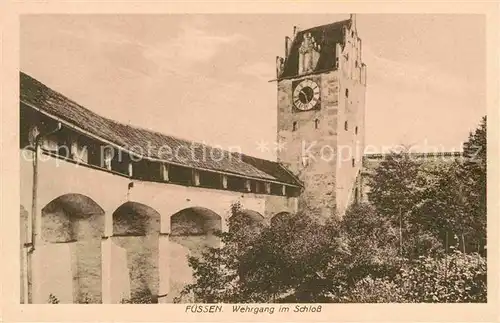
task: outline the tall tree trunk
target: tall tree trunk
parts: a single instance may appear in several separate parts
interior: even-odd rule
[[[448,229],[446,232],[445,255],[444,260],[445,270],[444,275],[445,291],[446,295],[448,294],[448,290],[447,275],[447,265],[448,247]]]
[[[465,240],[464,234],[463,231],[461,235],[462,239],[463,251],[464,255],[466,253]]]
[[[401,205],[399,208],[399,231],[400,249],[400,255],[402,258],[403,254],[403,250],[402,233],[402,220]]]

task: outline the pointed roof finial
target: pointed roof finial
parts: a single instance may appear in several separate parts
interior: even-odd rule
[[[295,39],[300,30],[301,29],[297,26],[294,26],[293,29],[293,39]]]
[[[353,26],[356,26],[356,14],[350,14],[350,19]]]

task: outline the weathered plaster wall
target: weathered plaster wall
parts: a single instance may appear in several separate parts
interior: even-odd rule
[[[293,107],[292,80],[282,80],[278,82],[278,141],[286,142],[286,149],[278,152],[278,161],[284,164],[303,181],[305,187],[299,198],[299,208],[321,219],[331,217],[335,211],[336,155],[337,151],[338,111],[338,73],[332,72],[311,78],[320,85],[321,101],[321,109],[295,112]],[[315,120],[319,121],[318,129],[315,126]],[[293,130],[294,121],[297,125],[297,130]]]
[[[338,53],[338,69],[316,75],[306,75],[290,80],[280,80],[277,87],[278,125],[278,139],[286,142],[287,149],[278,153],[278,160],[289,167],[305,184],[305,188],[299,199],[299,207],[312,215],[317,215],[321,218],[330,217],[334,215],[342,216],[353,197],[355,186],[363,155],[365,126],[364,118],[366,71],[361,59],[361,41],[357,36],[355,22],[351,30],[345,30],[345,47],[338,44],[335,53]],[[303,79],[310,79],[321,85],[321,106],[320,110],[296,111],[293,106],[292,83]],[[311,142],[317,143],[309,151],[314,157],[307,162],[303,161],[304,147],[308,147]],[[325,161],[329,154],[334,156],[331,161]],[[315,130],[315,120],[319,120],[319,127]],[[294,121],[297,125],[297,130],[293,130]]]
[[[34,303],[45,303],[50,292],[57,293],[58,298],[68,302],[88,300],[118,303],[123,298],[146,286],[158,294],[169,294],[167,299],[180,290],[190,274],[186,258],[187,254],[199,254],[206,244],[215,244],[209,236],[180,237],[164,240],[156,234],[171,234],[171,216],[182,210],[199,207],[209,209],[221,218],[221,227],[225,230],[232,203],[239,202],[244,208],[260,213],[268,220],[275,214],[281,212],[296,212],[298,199],[249,193],[242,193],[162,183],[132,181],[126,177],[57,159],[41,154],[38,170],[38,190],[36,222],[37,241],[35,253],[35,280],[43,278],[53,260],[45,262],[45,258],[57,258],[68,265],[56,265],[56,271],[65,271],[60,277],[71,277],[70,282],[53,278],[35,282]],[[113,236],[113,213],[126,202],[135,202],[148,206],[159,214],[159,225],[154,236],[127,238],[116,238],[101,240],[102,236]],[[98,216],[70,220],[64,210],[53,210],[42,217],[43,208],[57,197],[72,193],[88,197],[105,212]],[[31,214],[32,176],[31,152],[21,151],[21,203]],[[122,281],[126,270],[132,279],[128,284],[116,283]],[[62,250],[68,249],[66,257]]]
[[[145,236],[135,236],[113,237],[111,239],[116,246],[121,247],[125,251],[127,268],[129,274],[130,298],[145,293],[151,293],[151,295],[158,295],[159,289],[159,275],[158,260],[159,246],[158,233]]]
[[[43,246],[39,246],[33,255],[33,262],[34,266],[33,277],[33,303],[47,303],[49,299],[50,293],[56,296],[60,303],[72,303],[75,301],[74,296],[73,264],[74,260],[72,256],[72,244],[66,243],[64,244],[51,244]]]
[[[128,268],[127,257],[127,250],[117,245],[109,239],[103,244],[105,247],[107,242],[110,248],[108,250],[111,254],[110,262],[108,264],[110,273],[108,278],[106,274],[102,276],[107,278],[103,280],[103,287],[105,284],[109,287],[103,289],[103,291],[108,291],[111,293],[108,297],[110,303],[116,304],[121,302],[121,301],[130,299],[131,295],[130,290],[131,285],[130,278],[130,272]],[[108,268],[104,268],[103,272]],[[106,251],[106,248],[102,249]]]
[[[337,52],[341,53],[339,59],[339,97],[338,142],[339,156],[337,174],[336,193],[337,215],[342,216],[350,203],[354,200],[355,188],[359,184],[358,175],[362,167],[362,162],[365,144],[365,98],[366,88],[361,73],[363,67],[361,59],[361,42],[357,36],[355,28],[346,31],[346,44],[342,52],[339,44],[337,47]]]

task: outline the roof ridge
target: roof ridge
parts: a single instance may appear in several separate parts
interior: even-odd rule
[[[61,93],[49,87],[28,74],[20,71],[21,77],[21,89],[24,82],[28,82],[26,92],[21,90],[20,94],[22,102],[25,94],[26,104],[33,104],[50,115],[64,119],[71,125],[85,130],[85,127],[89,127],[88,123],[79,124],[78,118],[73,113],[83,113],[86,119],[96,119],[93,121],[102,124],[90,126],[91,130],[86,130],[93,135],[110,142],[120,147],[127,149],[127,138],[129,143],[144,135],[146,140],[150,140],[159,145],[163,144],[176,146],[177,144],[195,146],[204,149],[208,149],[215,152],[221,152],[221,155],[229,157],[235,154],[236,152],[222,148],[216,147],[206,143],[178,137],[173,135],[164,133],[141,126],[123,123],[101,115],[98,113],[79,104]],[[253,173],[255,177],[265,178],[266,175],[286,183],[293,182],[296,186],[296,180],[294,177],[285,179],[276,166],[281,169],[285,169],[275,161],[252,156],[247,154],[237,152],[253,161],[244,161],[233,163],[227,160],[223,160],[209,166],[214,171],[224,171],[225,168],[234,170],[227,170],[236,174],[242,174]],[[260,161],[273,164],[273,167],[265,166],[267,167],[256,165],[254,161]],[[30,90],[35,92],[35,97],[30,97]],[[30,87],[29,81],[33,83],[35,87]],[[153,158],[163,159],[159,155]],[[188,163],[187,166],[192,167],[197,167]],[[124,137],[125,141],[117,140]],[[200,161],[194,160],[195,165]],[[106,134],[106,127],[110,130]],[[100,125],[103,129],[98,129]]]
[[[336,25],[341,26],[341,25],[350,23],[350,19],[345,19],[343,20],[336,21],[334,22],[328,23],[321,25],[311,27],[303,30],[299,30],[298,34],[299,33],[303,33],[311,30],[318,29],[324,29],[324,28],[336,26]]]
[[[108,117],[102,115],[80,104],[63,94],[59,91],[57,91],[46,85],[32,76],[24,72],[20,71],[21,74],[29,78],[33,81],[38,83],[39,85],[43,87],[49,91],[53,92],[61,96],[72,103],[78,106],[78,107],[87,111],[114,124],[118,125],[132,128],[137,130],[141,130],[156,134],[163,136],[167,136],[180,141],[192,142],[193,143],[199,143],[195,141],[161,132],[157,130],[149,129],[145,127],[134,124],[129,124],[112,119]]]

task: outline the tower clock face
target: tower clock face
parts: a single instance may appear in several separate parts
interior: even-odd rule
[[[295,107],[300,110],[305,111],[309,110],[315,107],[319,100],[320,96],[320,92],[318,84],[311,80],[303,80],[296,86],[293,92],[293,99]]]

